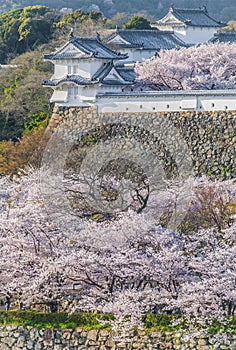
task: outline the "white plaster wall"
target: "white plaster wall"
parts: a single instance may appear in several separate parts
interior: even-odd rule
[[[118,97],[114,96],[109,98],[105,96],[97,99],[97,103],[99,112],[139,112],[178,111],[184,110],[195,111],[193,110],[202,111],[235,110],[236,100],[236,91],[227,95],[213,95],[205,96],[204,94],[196,96],[194,93],[191,95],[178,94],[174,95],[169,95],[155,94],[148,96],[136,96]]]
[[[77,86],[74,84],[69,85],[65,84],[60,90],[66,92],[67,100],[63,101],[58,99],[56,94],[53,95],[50,102],[54,102],[57,106],[61,106],[70,107],[91,105],[96,103],[97,86],[86,86],[88,87],[81,86]],[[71,89],[69,94],[69,88],[73,88]]]
[[[154,56],[157,50],[134,50],[133,55],[133,61],[137,61],[141,62],[145,60]]]
[[[128,54],[128,58],[124,60],[120,61],[122,62],[133,61],[138,62],[136,61],[140,62],[144,61],[146,59],[150,58],[154,56],[157,50],[140,50],[128,48],[126,49],[120,49],[119,52],[121,52],[123,54]]]
[[[172,29],[174,29],[174,33],[182,40],[187,43],[197,44],[200,43],[204,43],[211,39],[217,31],[217,28],[211,27],[199,28],[201,27],[189,27],[185,28],[181,27],[176,27]]]
[[[67,75],[67,61],[66,63],[63,59],[63,61],[57,61],[53,62],[54,64],[54,73],[53,78],[58,79],[59,79]]]
[[[98,70],[105,62],[108,62],[105,60],[91,59],[89,60],[80,60],[78,63],[78,75],[90,79]]]
[[[149,91],[143,92],[136,92],[122,93],[122,86],[106,86],[102,85],[82,86],[77,86],[74,84],[63,84],[62,86],[55,89],[66,93],[67,99],[65,102],[60,96],[57,101],[55,93],[51,102],[53,102],[60,106],[81,106],[87,103],[98,106],[99,112],[130,112],[177,111],[185,110],[194,111],[206,111],[235,110],[236,102],[236,90],[218,90],[206,91],[202,90],[194,91],[181,91],[153,92]],[[70,94],[68,91],[70,86]]]
[[[102,85],[98,87],[97,93],[101,93],[103,94],[107,92],[117,93],[122,92],[123,85],[122,87],[122,85],[120,86],[114,86],[110,85],[112,86],[106,85],[108,86]]]
[[[57,61],[55,62],[53,79],[59,79],[67,75],[68,74],[77,74],[85,78],[90,79],[105,62],[107,62],[106,60],[102,60],[94,59],[88,60],[83,59],[79,60],[69,60]],[[75,72],[71,71],[70,73],[67,66],[74,67],[75,67]]]
[[[235,96],[224,96],[216,98],[212,98],[209,96],[202,96],[200,100],[199,98],[199,104],[198,109],[201,110],[209,111],[226,110],[235,110],[236,108],[236,93]]]

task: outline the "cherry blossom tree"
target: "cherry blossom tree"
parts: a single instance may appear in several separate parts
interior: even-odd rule
[[[215,44],[206,44],[198,46],[194,46],[187,48],[167,50],[161,50],[155,58],[148,59],[142,63],[137,63],[136,68],[136,72],[138,75],[138,81],[144,84],[149,84],[154,85],[157,90],[193,90],[204,89],[208,90],[217,89],[231,89],[235,88],[236,84],[235,63],[236,65],[236,44],[221,43]]]
[[[142,317],[148,312],[169,313],[177,313],[190,325],[194,320],[206,330],[214,320],[223,321],[235,315],[236,295],[235,276],[236,251],[235,238],[236,224],[218,226],[218,221],[210,221],[209,227],[199,226],[197,232],[179,232],[161,227],[155,219],[150,221],[150,217],[143,213],[130,212],[122,213],[112,221],[97,223],[87,219],[84,234],[89,235],[94,232],[98,239],[105,237],[104,241],[113,239],[108,233],[114,231],[118,236],[122,229],[125,233],[118,245],[101,244],[84,242],[79,235],[73,239],[63,228],[57,227],[47,211],[39,190],[38,172],[28,168],[23,176],[10,178],[6,177],[0,178],[1,188],[5,190],[0,194],[2,199],[0,215],[0,292],[11,295],[15,294],[23,300],[25,306],[33,308],[35,303],[45,303],[51,307],[63,300],[74,299],[74,311],[82,310],[114,313],[117,319],[114,328],[124,323],[124,319],[131,326],[136,325],[141,326]],[[221,216],[221,211],[217,212],[219,198],[224,203],[235,201],[235,184],[232,179],[224,183],[211,182],[205,178],[194,180],[194,187],[199,190],[214,189],[215,210],[213,217]],[[194,192],[191,211],[199,211],[203,205],[203,198]]]

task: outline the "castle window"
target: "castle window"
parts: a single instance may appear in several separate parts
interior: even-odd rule
[[[78,95],[78,87],[74,87],[74,95]]]
[[[67,68],[68,74],[69,75],[76,74],[78,70],[78,67],[75,65],[68,65],[68,70]]]
[[[170,106],[169,105],[168,103],[166,106],[166,107],[168,110]]]
[[[78,92],[78,87],[76,86],[74,87],[70,87],[68,88],[68,92],[69,96],[74,97],[76,97],[77,96],[79,91]]]
[[[211,105],[212,108],[216,106],[215,105],[213,102]]]

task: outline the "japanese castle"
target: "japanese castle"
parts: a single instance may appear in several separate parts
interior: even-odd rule
[[[179,9],[171,6],[167,15],[162,18],[154,23],[153,26],[158,28],[162,30],[172,30],[174,34],[186,43],[191,44],[195,44],[202,43],[206,42],[212,38],[219,28],[226,26],[227,25],[214,19],[208,14],[206,7],[195,9]]]
[[[44,59],[51,61],[54,65],[54,74],[51,78],[43,83],[44,86],[51,87],[54,91],[52,96],[50,102],[61,103],[65,105],[75,105],[85,106],[95,101],[97,94],[111,92],[122,92],[125,86],[132,85],[135,78],[134,72],[124,67],[115,65],[116,62],[127,59],[129,55],[117,52],[105,46],[101,41],[99,35],[96,37],[76,37],[72,32],[68,42],[64,46],[54,53],[44,54]]]
[[[136,83],[136,75],[134,71],[135,62],[156,56],[161,49],[179,49],[189,46],[198,37],[204,42],[235,42],[236,37],[235,33],[215,33],[217,29],[224,25],[210,17],[205,9],[191,10],[179,10],[172,7],[167,16],[158,22],[158,26],[165,30],[156,29],[150,30],[117,30],[108,37],[104,45],[98,33],[96,37],[80,37],[71,32],[67,43],[55,52],[44,55],[44,59],[50,61],[54,64],[54,75],[48,80],[44,81],[43,86],[52,88],[53,92],[50,102],[62,107],[87,107],[96,105],[99,112],[148,112],[190,110],[202,111],[235,110],[236,90],[159,91],[153,91],[152,87],[148,85],[144,87]],[[166,31],[167,27],[173,31]]]

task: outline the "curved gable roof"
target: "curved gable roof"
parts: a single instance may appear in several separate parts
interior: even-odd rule
[[[177,24],[176,23],[173,19],[173,22],[171,23],[171,18],[175,18],[179,21],[189,26],[213,27],[222,27],[227,25],[214,19],[209,15],[206,8],[190,9],[181,9],[173,7],[171,7],[168,14],[164,18],[157,21],[160,25],[165,23],[164,19],[168,19],[169,18],[168,24]]]
[[[107,47],[102,43],[98,37],[78,37],[71,35],[70,40],[67,44],[54,53],[46,54],[44,55],[44,59],[56,60],[57,59],[71,59],[86,58],[93,57],[99,59],[105,59],[112,60],[127,59],[128,55],[117,52]],[[72,46],[72,50],[68,49]]]
[[[155,50],[166,49],[179,48],[187,46],[184,42],[175,36],[172,32],[168,31],[162,31],[154,29],[152,30],[118,30],[114,33],[107,39],[107,44],[112,43],[116,44],[121,47],[126,48],[137,48],[145,50]],[[124,43],[120,42],[116,43],[115,38],[120,37],[125,41]]]

